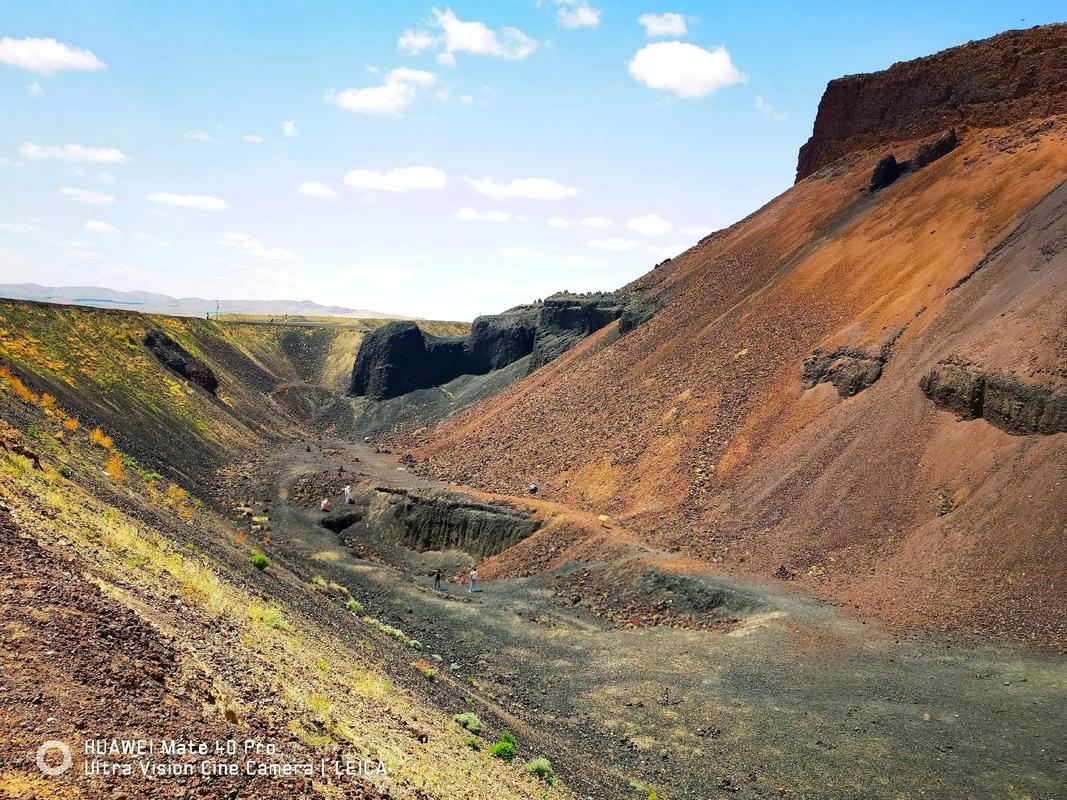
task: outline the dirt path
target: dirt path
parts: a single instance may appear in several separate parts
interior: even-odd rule
[[[893,633],[820,601],[746,582],[708,576],[700,579],[715,587],[757,598],[730,633],[658,627],[618,628],[561,603],[553,589],[555,576],[489,581],[473,596],[454,583],[437,593],[422,572],[423,556],[412,553],[413,570],[355,557],[334,533],[318,525],[319,511],[291,501],[292,486],[304,475],[343,468],[347,477],[360,474],[377,483],[410,488],[446,488],[405,471],[395,458],[349,442],[307,452],[303,446],[276,452],[261,466],[274,485],[270,507],[273,552],[302,571],[344,584],[371,614],[424,642],[427,657],[439,659],[446,678],[436,699],[453,712],[471,709],[517,732],[522,758],[545,754],[571,787],[587,798],[642,797],[631,781],[654,787],[660,798],[759,797],[818,798],[972,798],[1064,799],[1067,675],[1063,658],[987,641],[961,641],[927,632]]]

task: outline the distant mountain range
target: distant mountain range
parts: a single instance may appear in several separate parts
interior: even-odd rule
[[[179,298],[143,291],[118,291],[101,287],[53,287],[26,283],[22,284],[0,284],[0,297],[14,299],[119,309],[179,316],[203,316],[209,312],[214,314],[217,308],[223,314],[236,314],[355,317],[364,318],[404,318],[397,315],[373,310],[321,305],[310,301],[274,300],[211,300],[199,298]]]

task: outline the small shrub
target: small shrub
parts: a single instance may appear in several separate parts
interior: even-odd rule
[[[510,744],[513,746],[516,745],[516,739],[510,731],[505,729],[501,734],[498,741]]]
[[[480,733],[483,729],[483,725],[477,716],[472,712],[464,712],[454,716],[452,720],[471,733],[476,734]]]
[[[263,554],[258,552],[253,552],[249,559],[250,563],[257,569],[262,571],[266,569],[270,562],[269,558]]]
[[[103,433],[102,429],[98,426],[93,428],[90,434],[89,439],[91,443],[105,449],[110,449],[112,445],[112,438]]]
[[[56,470],[59,475],[65,478],[69,478],[71,473],[70,467],[65,464],[60,464]]]
[[[68,418],[63,421],[63,427],[67,430],[72,432],[77,430],[79,424],[77,419],[73,418]]]
[[[268,608],[263,613],[262,620],[267,626],[277,630],[286,631],[292,631],[292,626],[284,617],[279,609],[273,608]]]
[[[543,757],[539,757],[532,760],[525,765],[526,772],[539,778],[543,781],[551,786],[555,785],[556,781],[551,765],[548,759]]]
[[[311,583],[317,587],[325,589],[327,585],[325,580],[322,576],[318,575],[314,575],[311,579]]]
[[[346,609],[351,612],[355,614],[361,614],[363,611],[363,607],[361,603],[353,598],[347,601],[345,605]]]
[[[422,643],[419,640],[411,639],[408,643],[410,647],[417,650],[421,650],[423,647]]]
[[[411,663],[412,666],[423,675],[426,679],[431,681],[435,679],[437,671],[429,662],[418,660]]]
[[[115,481],[120,483],[124,481],[125,475],[122,461],[117,452],[112,452],[108,460],[106,467],[107,474]]]
[[[508,763],[514,760],[516,754],[515,745],[509,742],[499,741],[490,746],[488,751],[490,756],[500,759]]]
[[[466,740],[466,745],[472,750],[477,751],[481,751],[481,743],[477,738],[471,737]]]

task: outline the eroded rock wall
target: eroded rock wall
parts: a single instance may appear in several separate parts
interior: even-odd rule
[[[994,127],[1013,124],[1021,120],[1063,113],[1067,107],[1067,23],[1006,32],[991,38],[952,48],[924,58],[898,63],[883,71],[842,77],[829,83],[821,100],[811,137],[799,152],[797,171],[799,181],[852,151],[928,136],[951,127]]]

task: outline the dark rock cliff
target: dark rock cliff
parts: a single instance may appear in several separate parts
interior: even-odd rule
[[[418,390],[439,386],[461,375],[482,375],[505,367],[532,353],[530,371],[552,360],[586,336],[620,317],[629,296],[607,293],[583,296],[562,294],[551,297],[540,303],[515,308],[497,315],[482,316],[475,320],[468,336],[461,338],[441,338],[425,333],[413,322],[401,321],[390,323],[366,335],[355,360],[349,393],[377,401],[393,398]]]
[[[920,59],[898,63],[880,72],[843,77],[829,82],[820,103],[811,138],[800,150],[796,175],[799,181],[850,152],[927,136],[952,127],[992,127],[1065,112],[1067,108],[1067,23],[1006,32],[988,39],[972,42]]]
[[[944,361],[921,378],[920,385],[923,391],[937,407],[955,414],[962,419],[983,419],[995,426],[1015,435],[1041,434],[1046,435],[1067,432],[1067,395],[1047,387],[1025,382],[1012,375],[987,371],[966,362]]]

